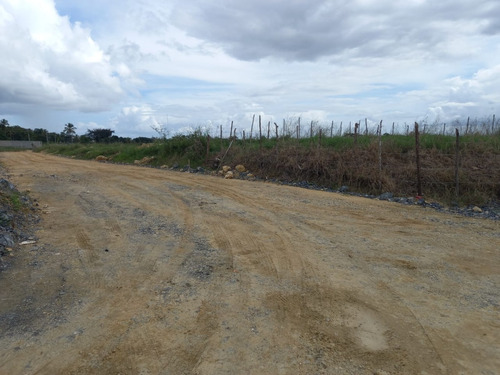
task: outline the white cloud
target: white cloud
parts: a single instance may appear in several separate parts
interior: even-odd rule
[[[177,2],[171,21],[192,36],[215,43],[220,46],[230,55],[243,60],[259,60],[265,58],[275,58],[290,61],[315,61],[324,56],[370,56],[374,57],[424,54],[431,59],[433,50],[446,58],[465,51],[455,49],[456,44],[467,39],[468,35],[484,31],[492,32],[499,23],[492,15],[500,13],[499,2],[483,0],[479,2],[443,0],[439,2],[407,2],[354,0],[349,2],[341,0],[321,0],[301,1],[279,0],[272,1],[258,0],[244,2],[237,0],[227,0],[216,3],[206,0],[192,0],[188,2]]]
[[[119,79],[116,77],[108,58],[92,38],[88,29],[82,28],[79,23],[71,24],[67,17],[61,17],[57,12],[52,0],[37,0],[36,5],[30,0],[2,0],[0,4],[0,50],[3,51],[0,61],[0,103],[20,103],[41,105],[56,109],[73,109],[85,111],[97,111],[104,110],[119,99],[122,92]]]
[[[124,0],[119,2],[56,0],[58,12],[51,0],[27,1],[0,0],[0,50],[5,58],[0,60],[0,117],[16,114],[24,126],[39,126],[32,119],[60,117],[57,128],[68,122],[110,127],[120,136],[155,136],[154,125],[164,124],[171,134],[200,127],[214,129],[222,124],[226,132],[232,120],[239,130],[249,130],[253,114],[262,114],[264,123],[301,116],[303,122],[357,121],[366,117],[373,123],[409,122],[428,117],[486,116],[500,112],[498,57],[500,53],[500,2],[493,0],[443,0],[436,2],[417,0],[395,2],[391,0],[310,0],[241,1],[175,0]]]

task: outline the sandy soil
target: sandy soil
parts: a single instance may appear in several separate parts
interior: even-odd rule
[[[12,182],[38,200],[43,212],[36,244],[14,248],[14,265],[0,274],[0,374],[428,374],[500,374],[500,223],[490,220],[466,218],[411,206],[263,183],[221,179],[217,177],[67,159],[28,152],[0,154],[0,162],[7,168]]]

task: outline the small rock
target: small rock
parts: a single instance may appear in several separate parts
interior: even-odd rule
[[[14,216],[11,214],[7,212],[3,211],[4,212],[0,212],[0,225],[5,226],[6,226],[13,220]]]
[[[13,191],[17,190],[13,184],[7,180],[2,178],[1,180],[0,178],[0,187],[5,188],[3,189],[13,190]]]
[[[349,191],[349,187],[344,185],[345,186],[341,186],[338,190],[339,192],[344,193]]]
[[[393,194],[389,192],[386,192],[382,194],[378,197],[378,199],[383,200],[388,200],[393,198]]]
[[[478,213],[482,213],[483,211],[480,207],[476,206],[475,205],[472,209],[473,212]]]
[[[162,169],[167,169],[170,167],[167,165],[163,165],[159,167]]]
[[[227,171],[227,172],[224,177],[226,179],[233,179],[234,176],[232,171]]]
[[[222,170],[224,174],[225,174],[232,169],[231,168],[231,167],[226,165],[222,167]]]
[[[7,233],[2,233],[4,234],[0,234],[0,245],[4,246],[5,247],[13,247],[15,243],[14,240],[11,235]]]
[[[240,164],[236,166],[235,169],[239,172],[241,173],[246,171],[246,168],[242,165]]]
[[[97,161],[108,161],[109,159],[109,158],[103,155],[99,155],[94,159]]]

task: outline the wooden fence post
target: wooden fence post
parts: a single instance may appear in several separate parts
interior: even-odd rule
[[[268,121],[267,137],[267,139],[270,139],[270,121]]]
[[[367,118],[365,118],[365,135],[368,135],[368,131]]]
[[[319,132],[318,147],[321,148],[322,136],[322,130],[320,127]]]
[[[262,146],[262,132],[261,119],[261,115],[259,115],[259,147],[261,150]]]
[[[231,139],[233,136],[233,121],[231,121],[230,133],[229,138]]]
[[[331,138],[333,137],[333,133],[334,121],[332,120],[330,132],[330,136]]]
[[[342,126],[343,122],[341,121],[339,128],[339,136],[342,136]]]
[[[415,122],[415,134],[416,154],[417,175],[417,194],[418,196],[422,196],[421,173],[420,158],[420,149],[419,136],[419,132],[418,128],[419,126],[417,122]]]
[[[457,127],[456,130],[456,138],[455,157],[455,195],[458,200],[459,194],[459,131]]]
[[[253,129],[255,117],[255,115],[254,113],[252,120],[250,135],[249,139],[252,140],[253,133]]]
[[[279,136],[279,127],[276,122],[274,122],[275,128],[276,138],[276,142],[275,146],[276,150],[276,156],[278,159],[278,152]]]
[[[223,150],[223,134],[222,125],[220,125],[220,143],[221,153]]]
[[[382,132],[382,120],[381,120],[377,131],[378,133],[378,150],[379,168],[379,172],[383,171],[382,170],[382,136],[381,138]]]
[[[210,136],[208,133],[207,138],[207,143],[206,154],[205,165],[208,165],[208,161],[210,152]]]
[[[354,145],[357,145],[357,140],[358,132],[360,124],[359,123],[355,123],[354,132]]]

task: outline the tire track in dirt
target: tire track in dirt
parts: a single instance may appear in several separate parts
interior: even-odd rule
[[[134,183],[127,183],[120,192],[121,200],[132,202],[143,212],[165,215],[169,212],[171,216],[180,214],[182,224],[178,226],[180,234],[176,233],[178,240],[174,248],[168,250],[171,254],[168,263],[164,264],[161,269],[155,267],[141,278],[140,284],[142,289],[150,290],[156,287],[159,280],[166,280],[167,284],[174,285],[174,289],[178,289],[177,284],[178,275],[182,270],[186,257],[193,252],[193,237],[194,233],[193,224],[193,218],[191,214],[189,205],[181,194],[175,192],[175,190],[165,189],[161,187]],[[187,335],[206,336],[206,339],[190,344],[189,348],[182,349],[182,345],[176,349],[170,349],[176,358],[177,367],[184,368],[194,361],[196,363],[195,357],[202,354],[205,349],[205,343],[209,338],[217,320],[215,312],[207,315],[205,311],[209,305],[202,301],[198,312],[196,321],[186,321],[183,325],[188,328]],[[156,299],[158,306],[150,307],[155,311],[161,311],[166,300]],[[133,343],[134,347],[138,345],[143,348],[148,347],[147,343],[136,337],[139,342]],[[168,201],[170,206],[166,214],[163,201]],[[157,363],[156,368],[162,369],[166,364]],[[142,256],[155,258],[153,253]],[[162,202],[158,201],[157,196],[162,196]],[[182,310],[189,307],[176,306]],[[214,284],[211,289],[218,289]]]
[[[60,205],[55,199],[50,222],[55,233],[60,229],[56,215],[65,215],[68,232],[81,253],[81,260],[73,259],[62,250],[69,245],[64,233],[54,236],[60,258],[39,255],[47,268],[61,259],[69,265],[65,288],[83,301],[64,324],[40,332],[35,345],[29,346],[18,339],[20,350],[14,351],[12,342],[0,341],[11,354],[7,357],[0,351],[3,368],[16,369],[24,358],[31,358],[33,372],[81,374],[104,372],[138,373],[337,373],[370,375],[376,372],[389,374],[446,373],[445,362],[449,373],[474,368],[473,354],[461,355],[462,364],[450,368],[450,352],[441,363],[432,342],[445,354],[453,340],[466,340],[470,335],[437,337],[444,332],[433,328],[433,313],[421,306],[423,293],[403,287],[412,280],[416,286],[435,272],[455,272],[453,268],[420,270],[422,263],[412,246],[421,251],[418,256],[425,256],[430,239],[424,237],[439,234],[420,211],[349,198],[259,183],[248,183],[143,168],[74,161],[41,155],[19,155],[26,163],[9,162],[18,179],[50,197],[63,188]],[[488,259],[490,274],[492,259],[492,245],[477,236],[462,245]],[[84,265],[104,281],[90,288]],[[474,353],[491,353],[476,340],[474,346],[461,346]],[[450,250],[445,240],[440,240],[438,252],[465,253],[459,248]],[[461,226],[454,236],[472,236],[471,228]],[[50,166],[57,179],[42,176],[46,164]],[[486,307],[473,313],[479,318],[490,316]],[[493,343],[496,334],[490,331],[483,341]],[[493,368],[491,360],[485,357],[483,369]],[[448,320],[465,318],[450,311]],[[479,274],[482,269],[476,256],[474,270]],[[40,279],[53,277],[38,270]],[[50,348],[40,355],[37,346]],[[440,298],[430,290],[426,296]],[[70,213],[80,215],[74,220]],[[82,186],[82,181],[94,181]]]
[[[306,227],[297,226],[292,230],[276,225],[280,218],[276,217],[265,220],[260,216],[257,221],[263,222],[262,227],[268,222],[273,222],[274,226],[279,228],[281,232],[287,234],[280,236],[276,236],[281,245],[273,244],[272,248],[278,251],[278,262],[271,261],[275,270],[275,275],[278,280],[280,274],[289,278],[296,272],[295,278],[302,280],[302,290],[307,290],[308,294],[302,295],[278,293],[272,295],[272,299],[279,301],[277,305],[278,313],[278,320],[283,323],[293,320],[293,315],[300,315],[301,321],[318,319],[314,314],[307,313],[303,307],[321,305],[324,301],[332,298],[331,292],[326,294],[317,292],[318,284],[304,281],[317,279],[316,271],[311,267],[307,267],[302,256],[292,250],[296,244],[291,238],[305,238],[304,231],[323,232],[325,228],[313,223],[307,223]],[[348,329],[345,334],[358,342],[361,347],[366,347],[375,352],[386,348],[387,339],[383,337],[390,333],[389,328],[377,317],[382,313],[375,308],[351,304],[350,316],[357,314],[362,318],[352,321],[343,319],[341,327],[354,327]],[[251,207],[250,212],[258,208],[258,212],[263,212],[264,208],[270,207],[267,203],[258,207],[259,203],[241,198],[236,191],[226,188],[218,188],[224,196],[233,198],[241,204]],[[219,225],[219,230],[225,238],[242,238],[241,234],[236,233],[229,237]],[[231,247],[236,248],[241,247],[241,241],[229,240]],[[358,329],[363,325],[363,319],[370,329]],[[422,326],[414,314],[417,325]],[[337,319],[334,315],[327,319]],[[259,231],[261,237],[265,231]],[[280,271],[276,264],[280,264]],[[394,347],[400,343],[393,343]],[[407,365],[404,360],[402,366]],[[351,346],[355,341],[350,341]],[[344,314],[343,311],[337,314]],[[321,352],[322,348],[316,351]],[[391,359],[397,362],[396,358]],[[247,246],[249,236],[247,236]],[[247,253],[239,252],[243,255]],[[430,342],[432,347],[436,347]]]

